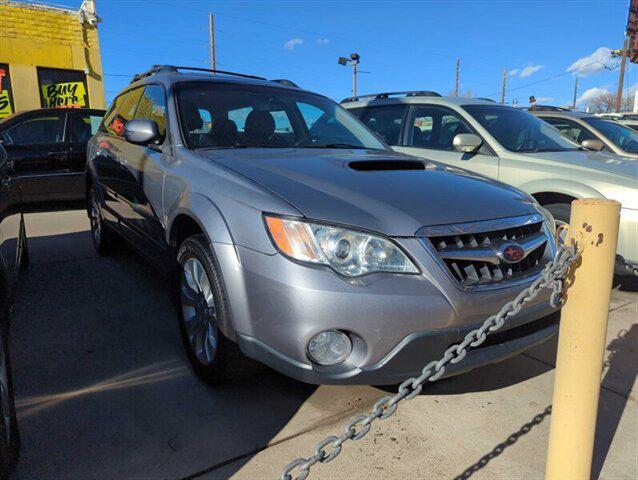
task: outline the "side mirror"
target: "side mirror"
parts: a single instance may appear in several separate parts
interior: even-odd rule
[[[160,137],[156,122],[148,119],[133,119],[126,123],[124,134],[125,139],[130,143],[147,146],[148,145],[158,141]]]
[[[483,142],[481,138],[477,135],[473,134],[457,134],[453,140],[453,149],[458,152],[468,153],[472,153],[477,151],[481,146]]]
[[[588,150],[596,151],[600,151],[604,149],[605,147],[604,143],[602,141],[594,139],[586,139],[588,140],[584,140],[581,144],[582,147]]]

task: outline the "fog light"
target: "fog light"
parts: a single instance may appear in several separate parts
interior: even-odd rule
[[[352,349],[352,345],[348,336],[341,332],[332,330],[322,332],[312,337],[308,344],[308,354],[311,360],[322,365],[333,365],[341,362],[347,358]]]

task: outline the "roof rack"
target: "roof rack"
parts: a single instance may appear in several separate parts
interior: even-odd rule
[[[298,88],[300,87],[297,84],[290,80],[286,79],[272,79],[271,82],[279,83],[286,86]]]
[[[368,98],[381,99],[386,99],[392,96],[417,97],[425,96],[426,97],[442,97],[439,93],[432,91],[400,91],[398,92],[388,92],[355,96],[346,98],[341,101],[341,103],[352,102],[358,101],[362,99]]]
[[[268,81],[267,79],[262,77],[227,71],[184,66],[162,65],[153,65],[150,69],[134,76],[130,83],[132,83],[155,74],[163,72],[170,72],[177,73],[181,70],[206,72],[219,74],[236,76],[246,78]]]

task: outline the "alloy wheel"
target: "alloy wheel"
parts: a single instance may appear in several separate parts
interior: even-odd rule
[[[188,258],[183,266],[180,289],[184,325],[192,352],[203,365],[212,365],[218,345],[217,315],[213,290],[207,274],[201,262],[195,258]]]
[[[102,225],[100,213],[95,192],[93,192],[91,196],[90,213],[90,218],[91,228],[93,235],[93,239],[95,246],[100,245],[102,234]]]

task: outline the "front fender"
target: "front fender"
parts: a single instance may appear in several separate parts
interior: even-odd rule
[[[197,193],[193,193],[186,198],[182,197],[178,205],[174,206],[170,212],[165,233],[167,243],[170,243],[170,234],[175,219],[181,214],[187,215],[197,223],[206,236],[209,243],[235,244],[231,231],[223,215],[215,203],[203,195]]]
[[[539,179],[520,185],[517,187],[529,194],[533,195],[538,193],[547,192],[564,194],[576,198],[604,198],[606,197],[593,188],[581,183],[564,179]]]

